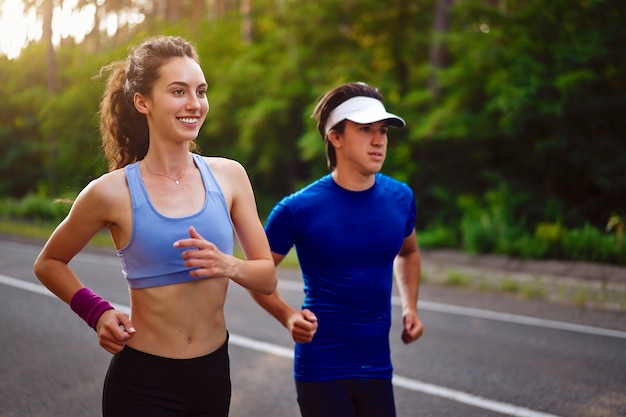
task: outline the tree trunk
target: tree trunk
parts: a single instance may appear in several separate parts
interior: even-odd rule
[[[47,56],[47,89],[48,95],[51,99],[56,91],[56,63],[54,47],[52,41],[52,23],[54,4],[53,0],[44,0],[43,26],[42,31],[43,41],[46,46]],[[46,139],[48,156],[47,167],[51,195],[55,195],[57,190],[58,182],[56,171],[56,139],[53,132],[48,132]]]
[[[449,52],[445,43],[441,37],[449,32],[451,20],[451,9],[455,0],[436,0],[434,26],[430,57],[431,67],[431,72],[428,83],[429,90],[435,97],[439,95],[440,89],[437,78],[438,71],[446,67],[449,56]]]
[[[181,17],[182,13],[181,12],[181,2],[178,0],[168,0],[167,3],[167,21],[173,22],[177,22]]]
[[[204,13],[205,5],[205,0],[193,0],[191,6],[191,18],[193,22],[198,22]]]
[[[213,20],[224,17],[226,13],[227,7],[225,0],[209,0],[209,19]]]
[[[251,44],[253,40],[253,32],[252,15],[251,17],[252,9],[252,0],[240,0],[240,8],[241,28],[241,32],[242,42],[245,44]]]
[[[153,12],[158,22],[159,21],[165,21],[167,18],[167,12],[168,4],[167,0],[154,0],[153,3]]]

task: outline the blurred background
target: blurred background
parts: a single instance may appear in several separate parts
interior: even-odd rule
[[[69,210],[69,203],[89,181],[107,172],[98,134],[98,107],[104,80],[97,77],[102,66],[126,56],[129,47],[154,34],[182,35],[196,45],[209,86],[210,113],[197,140],[202,154],[223,156],[241,161],[252,179],[262,220],[279,199],[327,172],[323,144],[310,117],[316,98],[342,82],[363,81],[381,89],[388,110],[405,118],[408,128],[390,131],[389,153],[383,172],[408,183],[416,194],[418,242],[422,248],[449,248],[475,253],[489,253],[528,258],[559,258],[626,265],[626,247],[622,244],[626,207],[626,2],[619,0],[243,0],[0,0],[0,224],[57,224]]]

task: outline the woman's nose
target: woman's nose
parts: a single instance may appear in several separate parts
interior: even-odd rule
[[[201,106],[199,98],[193,95],[190,95],[189,98],[186,103],[187,108],[191,108],[193,109],[198,108]]]

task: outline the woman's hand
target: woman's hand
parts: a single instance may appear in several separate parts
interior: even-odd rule
[[[184,266],[188,268],[196,268],[190,271],[191,277],[203,277],[216,278],[229,277],[233,275],[232,269],[232,265],[229,261],[230,257],[219,250],[216,245],[203,238],[196,230],[193,226],[189,228],[190,238],[181,240],[174,242],[174,248],[191,248],[182,252],[181,256],[184,261]]]
[[[96,329],[101,347],[113,354],[120,352],[136,332],[129,318],[126,314],[116,310],[106,310],[98,320],[96,325]]]

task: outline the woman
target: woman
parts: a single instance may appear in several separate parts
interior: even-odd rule
[[[257,211],[252,187],[244,168],[236,161],[215,157],[203,157],[190,151],[208,112],[207,85],[194,47],[179,37],[159,36],[147,40],[131,51],[127,59],[105,67],[109,75],[100,107],[100,129],[110,171],[92,182],[79,194],[68,215],[53,233],[35,262],[34,271],[40,281],[96,330],[101,347],[114,354],[104,383],[103,416],[173,415],[228,416],[231,392],[226,328],[223,309],[230,280],[254,292],[269,294],[276,288],[276,274],[269,247]],[[109,229],[130,289],[131,314],[129,318],[83,285],[68,263],[103,226]],[[233,228],[246,259],[233,257]]]

